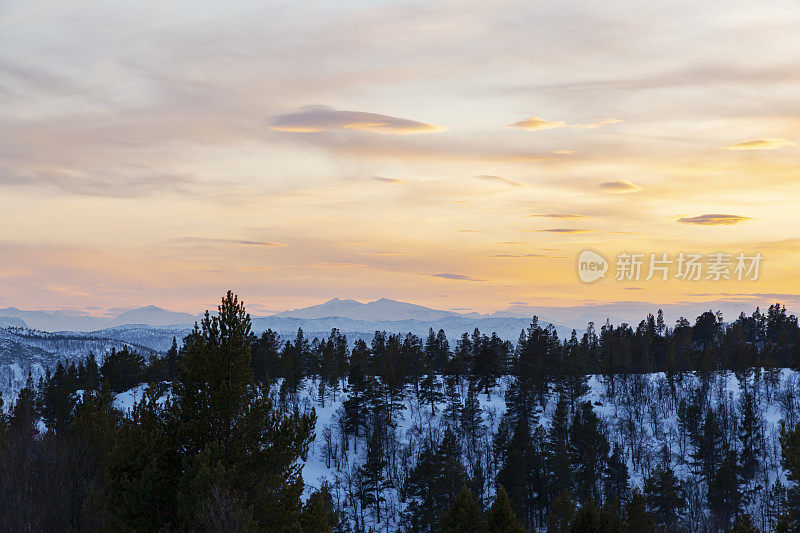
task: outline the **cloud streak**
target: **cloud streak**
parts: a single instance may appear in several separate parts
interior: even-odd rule
[[[619,194],[638,192],[644,189],[640,186],[627,180],[617,180],[615,181],[609,181],[598,184],[598,187],[607,192]]]
[[[445,128],[423,122],[386,115],[356,111],[338,110],[325,106],[307,106],[295,112],[276,116],[269,128],[275,131],[298,133],[314,133],[339,130],[357,130],[383,134],[398,134],[402,135],[441,132]]]
[[[506,128],[515,128],[530,131],[537,131],[564,128],[595,129],[603,126],[617,124],[623,121],[615,118],[608,118],[593,122],[570,124],[564,121],[552,121],[536,116],[532,116],[525,119],[508,125]]]
[[[700,216],[679,218],[677,222],[685,224],[704,225],[733,225],[744,221],[751,220],[751,218],[737,215],[723,214],[705,214]]]
[[[476,175],[475,178],[486,181],[490,181],[507,185],[514,187],[522,187],[526,185],[524,183],[507,178],[501,176],[493,175]]]
[[[766,150],[773,150],[791,146],[794,146],[795,143],[785,139],[779,138],[760,138],[741,142],[730,145],[722,148],[731,151]]]
[[[469,275],[454,273],[436,273],[434,274],[428,274],[428,276],[439,278],[453,280],[468,281],[479,282],[487,280]]]

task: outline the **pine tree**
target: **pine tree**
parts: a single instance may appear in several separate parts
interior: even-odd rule
[[[668,528],[676,526],[682,518],[682,511],[687,507],[683,487],[671,469],[665,466],[661,466],[653,471],[645,480],[645,490],[648,510],[653,513],[656,525],[663,526]]]
[[[695,450],[691,455],[694,465],[698,467],[701,475],[706,481],[710,481],[715,474],[726,453],[723,443],[723,435],[718,423],[715,411],[710,406],[706,412],[705,420],[700,433],[694,437]]]
[[[485,434],[486,428],[483,422],[482,412],[477,395],[476,386],[471,383],[468,388],[468,390],[460,416],[462,434],[464,435],[467,443],[467,448],[472,454],[476,451],[478,446],[478,442]]]
[[[587,402],[581,404],[573,419],[569,434],[569,447],[577,497],[583,501],[593,500],[599,498],[600,481],[605,465],[606,457],[609,451],[609,444],[600,426],[600,422],[592,407],[591,402]]]
[[[523,533],[524,529],[522,525],[516,517],[509,501],[508,495],[501,485],[498,489],[494,502],[487,515],[487,533]]]
[[[741,404],[741,421],[738,436],[742,452],[740,458],[740,476],[746,484],[755,478],[763,449],[760,437],[761,428],[761,424],[756,411],[755,402],[752,393],[746,393],[742,395]]]
[[[625,506],[625,521],[623,527],[624,533],[653,533],[655,529],[654,517],[646,510],[647,500],[638,487],[633,492],[631,498]]]
[[[463,406],[461,400],[461,396],[457,387],[457,379],[453,376],[448,376],[445,380],[445,394],[446,406],[443,415],[445,421],[452,426],[456,426],[460,420],[461,412]]]
[[[485,530],[480,505],[464,484],[452,504],[442,516],[440,523],[440,531],[443,533],[481,533]]]
[[[550,481],[550,493],[553,497],[565,490],[569,491],[572,485],[573,473],[570,463],[570,438],[568,412],[568,402],[562,394],[558,399],[545,445],[545,454],[546,466]]]
[[[737,458],[736,450],[730,450],[714,476],[709,482],[708,493],[709,507],[717,525],[723,529],[728,529],[736,517],[741,503],[741,493],[739,489],[739,482]]]
[[[601,509],[594,500],[589,500],[580,507],[573,519],[569,529],[570,532],[593,533],[618,533],[620,529],[620,524],[619,515],[605,508]]]
[[[38,415],[36,407],[36,395],[31,374],[29,373],[25,387],[21,389],[18,395],[9,417],[9,430],[21,436],[27,441],[39,432],[36,426]]]
[[[567,489],[563,489],[552,501],[546,514],[547,528],[548,532],[559,533],[569,533],[571,524],[575,515],[576,507]]]
[[[333,505],[333,501],[327,486],[323,485],[319,490],[312,493],[304,506],[300,520],[300,528],[303,533],[330,533],[339,524],[339,516],[335,511]]]
[[[512,437],[502,452],[503,463],[496,477],[496,482],[504,487],[505,496],[510,500],[510,504],[517,514],[528,527],[532,526],[537,502],[536,497],[538,492],[541,496],[542,488],[536,484],[536,474],[541,471],[541,460],[534,447],[529,424],[525,418],[520,418],[516,422]]]
[[[303,490],[300,458],[306,455],[315,423],[315,414],[281,413],[274,409],[267,390],[255,384],[251,370],[250,319],[239,299],[229,292],[223,299],[216,316],[207,315],[186,339],[172,401],[161,407],[154,391],[150,392],[122,427],[110,473],[110,499],[108,507],[134,529],[150,530],[165,527],[176,529],[208,528],[219,520],[247,528],[275,530],[298,526],[302,511],[300,496]]]
[[[436,405],[444,400],[444,395],[441,390],[441,385],[435,374],[429,373],[421,380],[419,387],[419,397],[420,403],[429,405],[431,410],[431,415],[434,416],[436,412]]]
[[[780,440],[782,455],[782,465],[787,471],[787,479],[795,484],[787,490],[787,510],[783,519],[788,529],[794,531],[800,528],[800,423],[790,430],[786,429],[785,424],[782,423],[781,429]]]
[[[628,468],[623,455],[623,450],[621,446],[615,443],[612,454],[608,458],[606,462],[605,475],[603,482],[606,501],[615,496],[621,502],[627,501],[630,492]]]
[[[368,444],[366,462],[360,467],[359,471],[362,478],[363,493],[363,503],[366,508],[374,508],[375,520],[378,525],[381,521],[381,514],[382,504],[385,500],[383,493],[392,486],[392,485],[385,475],[385,470],[388,464],[384,455],[383,445],[379,429],[376,428],[373,432],[372,436]]]

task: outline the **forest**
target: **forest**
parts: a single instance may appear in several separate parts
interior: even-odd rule
[[[455,340],[431,329],[427,337],[376,331],[369,343],[361,339],[351,342],[335,328],[326,338],[307,339],[301,329],[289,340],[270,330],[254,336],[244,304],[229,291],[215,314],[209,314],[166,353],[142,355],[131,347],[60,363],[35,384],[32,378],[14,401],[0,410],[0,531],[348,531],[497,532],[800,531],[800,327],[779,303],[728,322],[712,311],[668,325],[659,311],[635,325],[588,324],[584,332],[560,339],[553,326],[534,319],[515,344],[476,330]],[[131,390],[142,392],[132,405],[121,405],[120,397]]]

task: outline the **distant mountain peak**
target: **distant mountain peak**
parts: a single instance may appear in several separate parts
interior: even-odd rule
[[[284,318],[313,319],[330,318],[334,317],[368,321],[417,320],[429,321],[452,316],[459,316],[459,313],[434,309],[415,304],[407,303],[383,297],[365,304],[352,299],[344,299],[334,298],[321,304],[311,306],[278,313],[272,316]]]

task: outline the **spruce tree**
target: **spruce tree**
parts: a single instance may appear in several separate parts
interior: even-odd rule
[[[339,517],[333,507],[333,500],[327,486],[323,485],[321,488],[310,495],[304,507],[300,520],[300,530],[304,533],[329,533],[334,530],[339,523]]]
[[[478,446],[478,442],[485,434],[486,428],[483,422],[482,412],[477,395],[476,385],[470,383],[460,416],[461,426],[462,433],[467,443],[467,448],[469,452],[474,454]]]
[[[548,532],[559,533],[569,533],[576,511],[576,506],[572,499],[568,490],[564,488],[551,502],[546,515],[547,526]]]
[[[392,486],[391,482],[386,478],[385,471],[388,464],[385,458],[380,431],[377,427],[373,432],[367,448],[367,453],[366,460],[359,470],[362,480],[363,493],[364,504],[366,508],[373,508],[376,523],[380,525],[381,519],[381,513],[382,505],[385,500],[384,496],[384,492]]]
[[[712,479],[709,481],[708,493],[709,508],[718,527],[722,529],[727,529],[731,526],[737,515],[741,504],[741,492],[739,488],[739,480],[736,450],[730,450]]]
[[[552,497],[565,490],[569,491],[572,485],[573,473],[570,463],[570,437],[567,399],[562,394],[558,399],[545,444],[545,454],[546,466],[550,482],[549,490]]]
[[[574,417],[569,431],[569,447],[577,497],[582,501],[599,499],[600,480],[605,466],[606,457],[609,451],[609,444],[600,426],[600,422],[592,407],[591,402],[586,402],[581,404]]]
[[[442,533],[482,533],[485,529],[481,509],[477,500],[464,484],[452,504],[442,516],[439,527]]]
[[[782,455],[782,464],[787,472],[787,479],[794,483],[787,491],[787,502],[785,515],[782,520],[790,530],[794,531],[800,528],[800,423],[796,425],[793,429],[788,430],[782,422],[780,440]]]
[[[487,533],[523,533],[524,529],[522,525],[516,517],[509,501],[508,495],[501,485],[497,491],[495,500],[488,513],[487,518]]]
[[[647,502],[646,498],[637,487],[633,492],[631,497],[625,507],[625,519],[622,530],[625,533],[652,533],[655,531],[654,516],[646,510]]]
[[[681,521],[683,511],[686,507],[686,501],[683,486],[670,468],[666,466],[660,466],[651,473],[645,480],[645,492],[647,499],[647,509],[653,513],[656,525],[668,528],[674,527]]]
[[[748,483],[755,478],[763,450],[762,441],[760,437],[761,429],[761,424],[756,409],[755,401],[751,393],[744,393],[741,399],[741,419],[738,436],[742,452],[740,458],[740,475],[743,482]]]
[[[627,501],[630,492],[628,468],[625,460],[623,448],[619,444],[615,443],[613,451],[606,461],[605,475],[603,481],[605,497],[607,501],[614,496],[621,502]]]

